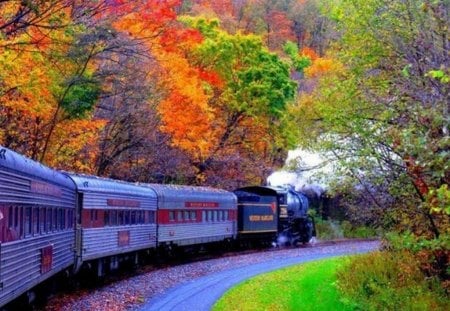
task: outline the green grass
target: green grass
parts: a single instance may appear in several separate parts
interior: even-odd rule
[[[258,276],[243,282],[230,290],[217,302],[213,309],[214,311],[225,310],[316,310],[352,310],[349,305],[344,305],[340,300],[340,296],[335,285],[336,279],[336,269],[346,261],[346,257],[337,257],[313,262],[291,267]]]

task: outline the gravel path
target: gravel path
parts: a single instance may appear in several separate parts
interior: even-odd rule
[[[185,299],[193,294],[190,290],[202,292],[202,283],[210,281],[208,288],[212,290],[212,284],[220,285],[216,292],[210,295],[213,300],[199,299],[191,300],[195,305],[190,305],[189,310],[205,310],[229,287],[243,279],[267,271],[301,262],[339,255],[366,252],[379,248],[379,241],[347,241],[329,245],[318,245],[311,247],[262,252],[230,257],[226,257],[160,269],[129,278],[90,292],[78,293],[78,295],[66,295],[53,298],[44,309],[48,311],[59,310],[94,310],[99,311],[106,310],[110,311],[119,310],[151,310],[152,306],[167,306],[166,310],[179,310],[179,305],[167,303],[174,300],[171,294],[179,295],[183,293]],[[198,301],[204,301],[206,304],[198,305]],[[186,299],[182,302],[188,306]]]

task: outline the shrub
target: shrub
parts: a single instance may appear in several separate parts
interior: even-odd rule
[[[364,226],[356,226],[352,225],[349,221],[344,221],[340,222],[331,220],[316,219],[316,230],[318,234],[318,238],[324,240],[330,239],[349,238],[369,238],[376,237],[379,235],[376,230],[370,227]]]
[[[334,221],[328,220],[316,220],[315,222],[317,234],[317,237],[322,240],[326,240],[343,238],[344,237],[342,229],[339,223]]]
[[[342,221],[341,226],[343,231],[344,237],[349,238],[371,238],[379,236],[379,234],[374,228],[367,226],[355,226],[348,221]]]
[[[418,261],[422,272],[429,277],[435,277],[440,281],[443,288],[449,293],[450,291],[450,269],[449,265],[450,261],[450,235],[446,233],[441,234],[439,238],[434,238],[430,239],[425,237],[416,236],[410,232],[406,232],[402,234],[394,233],[390,233],[386,235],[386,242],[385,249],[393,251],[401,251],[406,250],[412,253]]]
[[[449,310],[448,295],[441,286],[437,278],[424,275],[421,269],[419,261],[412,252],[405,250],[398,251],[382,251],[363,255],[355,257],[337,272],[337,285],[344,297],[343,302],[358,310]]]

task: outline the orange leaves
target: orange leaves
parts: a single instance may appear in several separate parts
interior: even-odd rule
[[[315,61],[319,57],[315,51],[315,50],[309,47],[305,47],[301,49],[300,54],[301,56],[308,57],[311,61]]]
[[[95,173],[95,162],[98,152],[98,133],[104,126],[106,122],[103,120],[96,120],[87,119],[83,120],[67,120],[60,123],[55,130],[55,139],[52,140],[52,144],[46,158],[46,163],[50,166],[78,172],[91,173]],[[71,162],[66,160],[71,158]]]
[[[165,68],[167,77],[166,80],[171,87],[170,93],[166,99],[161,102],[158,109],[163,123],[162,130],[172,135],[173,144],[188,152],[195,157],[201,157],[206,155],[211,147],[212,139],[212,121],[213,117],[208,102],[210,97],[203,88],[203,82],[200,71],[190,66],[186,59],[182,58],[178,55],[172,53],[169,58],[167,54],[160,56],[161,65]]]
[[[336,60],[329,58],[316,58],[313,62],[311,66],[305,68],[304,72],[306,77],[309,78],[316,78],[320,77],[329,72],[334,72],[338,71],[343,70],[343,66],[341,63]]]
[[[162,130],[172,135],[173,144],[184,150],[188,151],[194,158],[201,159],[207,155],[211,147],[212,133],[212,116],[210,112],[190,98],[181,94],[174,90],[169,97],[160,104],[159,110],[161,114],[163,123]]]
[[[124,1],[116,1],[110,7],[110,13],[114,20],[114,27],[120,30],[127,32],[134,37],[145,40],[150,40],[157,37],[161,31],[164,31],[168,24],[176,20],[176,15],[175,8],[179,5],[180,1],[178,0],[172,0]]]
[[[198,30],[187,28],[176,22],[175,8],[180,1],[153,1],[137,2],[134,7],[127,6],[128,14],[123,15],[113,24],[120,30],[127,31],[131,36],[144,42],[163,70],[163,72],[159,83],[167,89],[167,97],[159,103],[158,109],[162,123],[161,129],[172,136],[172,144],[187,152],[194,158],[198,159],[206,156],[211,148],[213,137],[212,123],[213,115],[208,103],[210,96],[205,85],[222,86],[222,81],[216,73],[198,68],[189,63],[187,57],[195,46],[202,42],[203,38]],[[126,5],[122,1],[121,6]]]

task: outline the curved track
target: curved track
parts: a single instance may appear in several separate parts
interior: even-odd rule
[[[210,310],[214,303],[230,288],[244,280],[262,273],[266,273],[274,270],[293,265],[329,257],[369,252],[379,248],[379,242],[352,244],[329,253],[313,252],[301,253],[295,256],[279,259],[281,258],[272,259],[256,264],[250,264],[240,267],[226,270],[201,277],[174,287],[169,290],[165,293],[150,300],[139,310],[145,311],[194,310]],[[326,245],[320,247],[320,249],[328,247]]]

